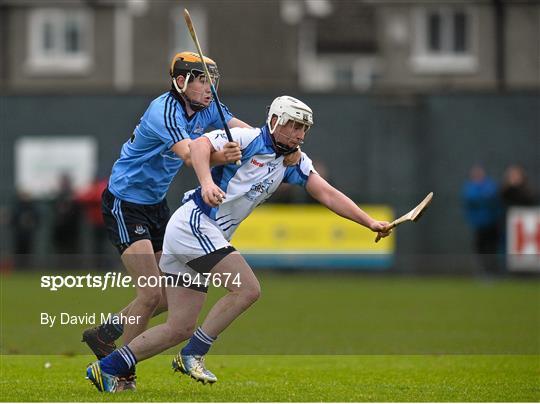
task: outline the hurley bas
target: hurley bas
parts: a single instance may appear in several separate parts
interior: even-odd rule
[[[63,312],[56,315],[41,312],[40,315],[40,324],[52,327],[56,324],[57,320],[59,325],[94,325],[102,323],[106,323],[118,325],[135,324],[139,324],[141,316],[127,316],[120,313],[119,314],[105,313],[99,313],[99,321],[97,321],[97,313],[85,313],[82,315],[74,315],[69,313]]]

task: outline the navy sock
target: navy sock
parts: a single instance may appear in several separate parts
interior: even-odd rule
[[[212,337],[207,334],[199,327],[195,332],[186,346],[182,349],[181,354],[184,355],[195,355],[202,356],[206,354],[209,350],[212,344],[218,337]]]
[[[134,355],[130,348],[127,345],[117,350],[112,353],[99,361],[101,369],[106,373],[117,376],[120,375],[125,375],[130,373],[130,369],[134,368],[134,367],[137,362],[137,360]]]
[[[114,342],[117,339],[123,334],[123,325],[119,321],[119,315],[115,313],[110,316],[111,322],[101,324],[98,328],[98,337],[106,343]]]

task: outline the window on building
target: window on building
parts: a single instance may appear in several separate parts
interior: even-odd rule
[[[415,37],[412,58],[413,69],[419,73],[474,73],[477,69],[476,44],[475,29],[477,22],[475,10],[471,7],[455,6],[429,7],[416,8],[414,16]]]
[[[299,28],[299,48],[298,57],[299,83],[302,88],[309,91],[358,90],[365,90],[371,87],[376,68],[376,31],[374,14],[375,10],[373,6],[361,3],[337,2],[319,2],[312,2],[319,5],[326,4],[328,8],[325,13],[315,15],[307,9]]]
[[[92,61],[91,53],[92,35],[92,17],[90,9],[80,8],[68,8],[62,9],[48,8],[30,10],[28,23],[29,35],[29,42],[27,60],[27,67],[32,74],[83,74],[89,71]]]

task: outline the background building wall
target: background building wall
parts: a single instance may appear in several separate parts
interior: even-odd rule
[[[507,18],[508,26],[506,40],[506,48],[509,56],[506,60],[505,65],[508,84],[513,87],[534,87],[538,88],[540,85],[540,4],[536,7],[529,5],[523,5],[517,4],[508,8]]]
[[[330,6],[330,15],[317,15],[310,13],[305,1],[295,1],[301,12],[297,20],[288,21],[283,17],[284,3],[280,1],[258,2],[256,7],[247,7],[245,1],[218,2],[207,0],[194,2],[154,1],[142,2],[143,7],[135,7],[133,2],[119,1],[64,2],[46,1],[5,1],[0,1],[6,56],[3,87],[10,91],[24,91],[53,92],[68,88],[70,92],[134,91],[139,92],[158,91],[168,77],[167,69],[178,42],[179,33],[183,28],[182,7],[200,10],[207,21],[205,25],[206,52],[217,61],[223,77],[221,84],[224,90],[241,93],[279,90],[296,90],[308,81],[301,76],[317,71],[316,63],[338,63],[343,58],[343,69],[348,68],[346,60],[356,60],[375,66],[374,77],[360,86],[339,84],[329,89],[348,92],[390,90],[435,91],[497,89],[496,34],[494,2],[480,0],[472,2],[405,1],[400,3],[385,1],[349,1]],[[31,74],[25,68],[28,55],[29,14],[37,7],[70,8],[85,8],[91,12],[93,21],[92,52],[93,62],[88,74],[69,75]],[[472,19],[470,27],[472,54],[476,59],[477,67],[465,72],[418,72],[413,63],[420,28],[418,15],[423,11],[441,8],[461,8],[469,11]],[[504,38],[506,83],[509,88],[540,88],[540,4],[533,1],[503,1],[507,25]],[[304,36],[310,32],[315,35],[316,50],[327,45],[309,66],[300,67],[299,59],[306,43]],[[375,36],[352,25],[350,15],[356,13],[362,16],[370,14],[369,25]],[[124,69],[128,83],[121,88],[116,85],[118,60],[128,64],[129,69]],[[324,27],[331,22],[336,38],[346,38],[345,50],[339,48],[337,39],[328,47],[329,34]],[[350,30],[356,30],[361,51],[352,52]],[[126,41],[117,41],[122,34],[130,38]],[[358,18],[358,24],[366,25],[366,21]],[[319,91],[315,82],[313,89]]]

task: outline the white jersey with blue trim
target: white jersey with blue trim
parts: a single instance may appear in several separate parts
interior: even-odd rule
[[[111,193],[118,198],[125,201],[140,204],[158,204],[164,199],[174,177],[183,165],[183,161],[170,149],[174,144],[184,139],[194,139],[199,137],[209,128],[222,128],[219,112],[214,101],[206,108],[188,117],[183,101],[175,91],[169,91],[152,101],[135,129],[132,137],[123,144],[120,157],[113,166],[108,188]],[[225,106],[221,104],[227,122],[233,117]]]
[[[238,226],[256,207],[266,201],[278,187],[283,182],[305,186],[311,172],[315,172],[311,159],[303,152],[298,164],[286,167],[282,164],[285,156],[276,154],[267,125],[262,128],[234,128],[230,130],[234,141],[238,142],[242,151],[241,165],[231,164],[213,167],[211,171],[214,183],[224,191],[226,196],[222,204],[214,209],[203,201],[200,187],[187,192],[184,196],[183,202],[193,199],[196,204],[209,218],[214,220],[216,225],[222,232],[226,239],[230,240]],[[221,129],[204,134],[212,144],[215,150],[220,151],[228,141],[225,132]]]

